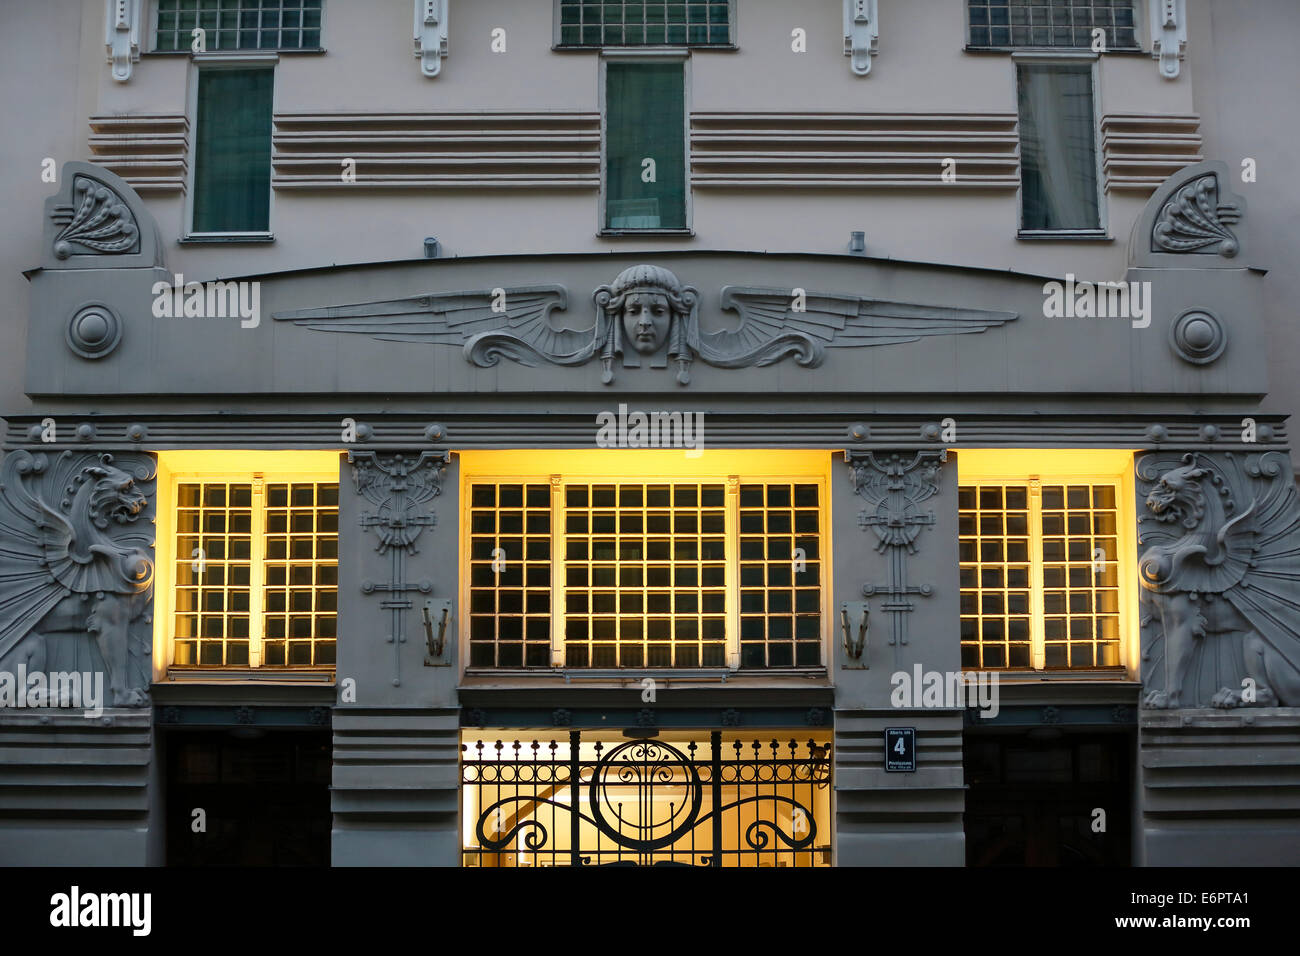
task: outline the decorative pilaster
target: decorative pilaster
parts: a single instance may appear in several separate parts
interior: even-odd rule
[[[867,598],[877,594],[886,596],[880,609],[891,616],[890,645],[906,645],[908,641],[907,614],[914,610],[911,595],[929,596],[934,592],[930,584],[910,585],[907,579],[907,557],[917,552],[916,543],[923,528],[935,525],[934,512],[921,512],[918,506],[936,494],[939,469],[947,457],[946,449],[913,452],[845,452],[845,460],[851,467],[855,491],[869,506],[859,514],[859,526],[873,531],[878,538],[876,550],[890,557],[890,579],[882,584],[864,584],[862,591]]]
[[[401,644],[406,643],[405,614],[414,607],[409,592],[432,593],[433,585],[428,579],[413,583],[405,581],[405,558],[418,552],[417,541],[424,529],[436,525],[436,514],[421,507],[441,493],[442,473],[450,457],[446,453],[422,452],[415,454],[364,452],[349,452],[356,492],[375,505],[375,512],[364,512],[360,519],[361,528],[374,531],[379,542],[374,549],[390,557],[390,579],[385,584],[363,579],[360,589],[367,594],[378,592],[385,595],[380,607],[390,612],[390,628],[386,641],[394,645],[392,686],[401,686]]]

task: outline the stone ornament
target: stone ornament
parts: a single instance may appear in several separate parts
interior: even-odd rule
[[[878,540],[876,551],[889,554],[890,579],[882,584],[865,584],[862,589],[863,596],[883,595],[885,599],[879,609],[892,617],[891,645],[906,645],[908,641],[907,614],[914,610],[911,595],[929,596],[934,592],[931,585],[908,585],[907,580],[907,557],[917,552],[916,544],[923,528],[934,526],[934,512],[921,512],[919,505],[938,493],[938,479],[941,466],[947,459],[946,449],[924,451],[879,453],[845,451],[845,461],[850,465],[855,492],[868,503],[859,516],[860,527],[873,531]]]
[[[1137,466],[1141,507],[1139,520],[1139,576],[1143,590],[1142,671],[1145,708],[1300,706],[1300,505],[1287,455],[1275,452],[1248,455],[1226,452],[1185,454],[1154,453],[1141,457]]]
[[[152,456],[138,453],[115,455],[67,451],[49,454],[14,450],[5,455],[0,479],[0,669],[14,674],[21,664],[29,675],[38,672],[106,672],[111,706],[139,707],[147,705],[151,679],[153,548],[152,514],[156,466]]]
[[[387,584],[363,580],[360,589],[367,594],[378,592],[386,596],[381,605],[390,612],[390,631],[385,640],[394,645],[393,686],[400,686],[400,645],[407,642],[404,627],[405,612],[413,608],[410,592],[432,594],[432,583],[426,580],[410,583],[405,580],[405,558],[418,552],[417,542],[423,531],[436,525],[436,515],[425,506],[441,492],[442,476],[449,458],[446,453],[422,452],[412,454],[365,452],[349,452],[356,493],[374,505],[374,511],[363,512],[360,521],[362,528],[374,532],[379,540],[375,550],[389,556],[391,573]]]
[[[83,175],[76,175],[73,181],[73,205],[56,205],[52,217],[56,224],[62,224],[64,228],[56,235],[53,249],[56,258],[65,259],[74,254],[108,255],[140,252],[139,228],[125,200],[107,185]]]
[[[1240,250],[1240,243],[1229,226],[1240,221],[1243,214],[1241,203],[1230,200],[1220,200],[1218,175],[1213,173],[1192,179],[1177,190],[1160,209],[1152,231],[1152,252],[1216,254],[1232,259]]]
[[[1204,309],[1195,309],[1183,313],[1171,323],[1169,331],[1170,344],[1175,354],[1187,362],[1198,365],[1210,364],[1222,356],[1227,344],[1227,333],[1223,323],[1213,314]]]
[[[94,360],[107,356],[118,346],[122,337],[122,324],[117,315],[111,308],[100,303],[89,303],[76,310],[69,321],[65,333],[65,341],[72,351],[83,358]]]
[[[611,283],[595,289],[596,323],[582,330],[552,327],[550,312],[567,307],[566,289],[559,285],[426,295],[396,300],[275,313],[272,318],[320,331],[361,334],[384,341],[461,345],[467,362],[479,367],[493,367],[503,358],[524,365],[581,366],[599,358],[604,384],[614,381],[616,361],[626,368],[674,366],[677,382],[689,385],[691,364],[697,359],[715,368],[765,367],[791,357],[803,367],[821,366],[828,348],[861,348],[913,342],[929,336],[979,333],[1015,320],[1017,313],[906,304],[843,294],[772,288],[724,286],[721,290],[721,308],[740,313],[739,328],[705,333],[698,317],[699,294],[664,267],[642,264],[623,270]]]

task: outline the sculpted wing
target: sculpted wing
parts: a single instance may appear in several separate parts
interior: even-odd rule
[[[483,342],[488,339],[493,346],[506,341],[553,362],[589,350],[596,328],[578,330],[553,328],[549,320],[550,312],[567,307],[566,289],[558,285],[526,287],[431,294],[392,300],[274,313],[272,318],[319,331],[360,334],[382,341],[441,344],[466,347],[467,354],[485,349]]]
[[[47,507],[28,491],[25,483],[28,478],[40,480],[51,467],[48,455],[15,450],[5,456],[0,485],[0,646],[0,660],[63,598],[64,589],[55,576],[59,569],[45,566],[50,551],[57,551],[60,541],[64,552],[72,537],[71,527],[63,516]]]
[[[801,365],[814,366],[822,363],[824,348],[881,346],[915,341],[926,336],[977,333],[1016,320],[1017,313],[899,303],[834,293],[806,292],[799,303],[807,308],[795,311],[796,299],[791,289],[723,287],[720,307],[740,313],[741,323],[738,329],[699,334],[696,347],[707,363],[723,367],[764,366],[793,355]]]

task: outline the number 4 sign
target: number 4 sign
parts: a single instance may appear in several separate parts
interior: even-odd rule
[[[887,772],[916,772],[915,728],[885,728],[885,768]]]

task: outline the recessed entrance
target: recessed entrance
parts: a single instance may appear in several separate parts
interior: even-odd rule
[[[1128,866],[1131,862],[1131,787],[1132,741],[1129,734],[1073,734],[1047,727],[1014,734],[968,735],[965,744],[966,809],[965,813],[966,861],[968,866]]]

